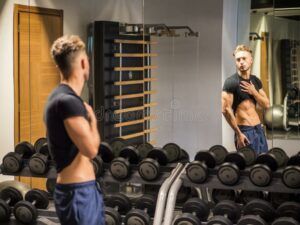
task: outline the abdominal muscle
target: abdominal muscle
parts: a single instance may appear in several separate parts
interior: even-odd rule
[[[95,176],[92,163],[91,163],[90,159],[86,157],[79,153],[78,153],[70,165],[64,168],[57,176],[57,183],[63,184],[78,183],[94,180],[95,180]]]
[[[261,122],[257,113],[255,105],[252,100],[246,99],[248,100],[245,100],[238,105],[235,115],[237,124],[239,125],[254,126],[255,126],[261,123]]]

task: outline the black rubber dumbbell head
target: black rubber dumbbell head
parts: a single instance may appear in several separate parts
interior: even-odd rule
[[[13,212],[16,219],[21,222],[25,224],[32,224],[36,221],[38,214],[37,209],[45,209],[49,206],[49,201],[47,193],[44,191],[36,189],[33,189],[26,193],[25,197],[25,201],[19,201],[14,207]]]
[[[106,205],[105,210],[105,220],[106,224],[111,225],[117,225],[121,224],[121,215],[127,214],[127,213],[131,208],[132,207],[130,199],[126,196],[122,194],[114,194],[114,195],[107,197],[106,196],[105,205]]]
[[[240,175],[240,170],[244,170],[246,166],[246,162],[245,157],[241,152],[236,152],[232,153],[228,153],[225,158],[223,163],[218,169],[217,175],[219,180],[224,184],[227,185],[235,185],[239,181]]]
[[[191,162],[186,168],[186,174],[189,179],[194,183],[199,183],[197,184],[203,183],[207,180],[209,173],[209,168],[214,168],[216,165],[216,160],[215,155],[213,152],[207,151],[198,151],[195,157],[195,161]]]
[[[150,218],[154,216],[155,210],[155,202],[156,204],[155,197],[152,195],[143,195],[136,203],[135,209],[131,209],[126,215],[124,220],[124,224],[127,225],[150,225]]]
[[[3,169],[8,172],[11,173],[15,173],[19,171],[23,168],[24,163],[23,162],[24,159],[29,159],[34,153],[34,149],[33,145],[26,141],[22,141],[24,142],[21,142],[15,146],[15,150],[14,152],[10,152],[3,157]]]
[[[117,137],[118,138],[113,138],[109,143],[113,151],[115,157],[118,157],[121,150],[128,145],[127,141],[121,138]]]
[[[168,158],[167,154],[165,150],[160,148],[154,148],[148,153],[147,157],[140,162],[138,167],[138,171],[142,179],[143,178],[144,180],[151,181],[157,179],[160,173],[160,167],[161,165],[165,166],[168,162]]]
[[[144,142],[146,143],[143,143],[139,145],[138,145],[137,149],[141,158],[142,159],[146,158],[148,154],[153,148],[153,147],[150,143]]]
[[[11,213],[11,208],[9,208],[15,205],[15,204],[23,199],[22,193],[17,189],[13,187],[8,187],[4,189],[3,189],[0,194],[0,221],[8,221],[10,217]]]
[[[243,207],[244,215],[255,215],[261,217],[264,221],[269,222],[273,221],[273,220],[276,216],[276,212],[272,205],[268,202],[264,200],[260,199],[256,199],[249,202]]]
[[[173,143],[168,143],[164,145],[163,148],[167,153],[168,157],[168,161],[171,162],[175,162],[179,160],[180,159],[181,149],[177,144]]]
[[[51,158],[47,142],[44,141],[44,138],[42,141],[41,139],[36,141],[40,142],[36,144],[36,150],[35,148],[36,153],[32,155],[32,156],[29,161],[29,168],[32,173],[41,175],[46,173],[49,168],[49,161]]]
[[[137,164],[139,161],[139,156],[138,152],[136,148],[132,146],[125,146],[119,153],[119,157],[113,159],[110,166],[110,171],[113,177],[114,177],[117,179],[127,179],[130,174],[130,164]]]
[[[226,156],[228,152],[226,148],[221,145],[215,145],[213,146],[208,150],[214,153],[216,158],[216,164],[219,165],[223,163]]]

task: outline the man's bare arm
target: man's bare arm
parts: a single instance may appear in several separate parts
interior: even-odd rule
[[[241,132],[238,126],[237,125],[236,119],[233,112],[232,108],[233,100],[233,94],[228,93],[224,91],[222,91],[222,113],[224,116],[228,123],[232,128],[236,134],[241,134]]]
[[[97,127],[97,123],[96,118],[91,108],[88,108],[91,106],[86,105],[86,106],[88,113],[89,123],[83,116],[73,117],[64,120],[64,124],[68,134],[73,142],[79,150],[81,154],[91,159],[93,159],[98,153],[100,142],[100,138]]]
[[[240,86],[242,87],[241,91],[247,92],[247,93],[252,95],[260,106],[264,109],[266,109],[270,107],[270,103],[268,98],[263,89],[262,88],[258,91],[256,90],[254,84],[253,86],[252,82],[250,83],[243,81],[242,81]]]

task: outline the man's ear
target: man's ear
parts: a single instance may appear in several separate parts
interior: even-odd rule
[[[84,58],[82,58],[81,61],[81,65],[82,69],[85,69],[86,67],[86,63]]]

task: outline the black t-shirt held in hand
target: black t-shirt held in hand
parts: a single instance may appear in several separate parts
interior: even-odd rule
[[[257,91],[258,91],[262,88],[262,84],[259,78],[258,78],[254,75],[250,75],[250,79],[244,79],[236,73],[226,79],[223,87],[223,91],[233,94],[234,100],[233,98],[233,103],[232,108],[235,114],[237,108],[239,104],[245,100],[250,99],[256,104],[256,102],[255,98],[251,95],[241,90],[242,89],[241,85],[240,87],[241,81],[245,81],[249,83],[251,81]]]
[[[68,118],[77,116],[81,116],[87,119],[87,112],[83,101],[69,86],[64,84],[61,84],[50,94],[45,110],[44,118],[47,129],[47,136],[48,144],[51,156],[55,160],[56,164],[56,168],[58,173],[62,171],[66,167],[71,164],[78,152],[78,148],[74,145],[67,132],[64,125],[64,120]]]

